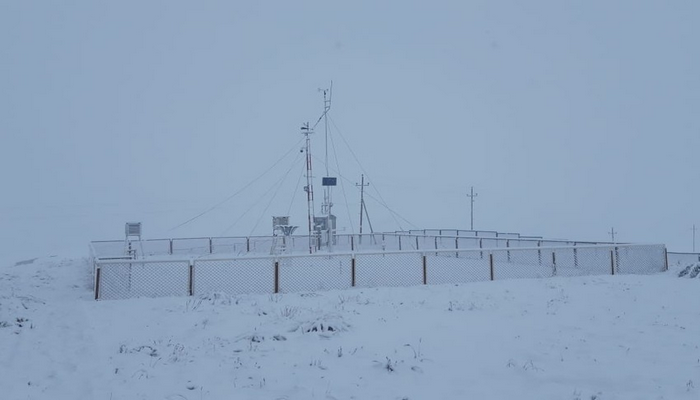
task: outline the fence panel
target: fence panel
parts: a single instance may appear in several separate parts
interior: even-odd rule
[[[274,261],[270,258],[240,258],[231,260],[196,260],[194,264],[194,294],[206,294],[214,292],[224,292],[231,295],[254,293],[274,293]]]
[[[561,257],[565,252],[561,249],[556,252],[557,255],[556,276],[562,276],[603,275],[608,274],[612,274],[611,259],[611,253],[612,247],[576,247],[569,253],[572,257]]]
[[[493,251],[494,265],[494,280],[505,279],[542,278],[553,276],[553,268],[546,263],[540,263],[541,252],[537,249],[515,249],[511,250],[503,250]]]
[[[189,262],[179,261],[161,261],[157,262],[134,262],[112,263],[98,263],[101,273],[99,299],[122,299],[138,297],[154,297],[185,296],[189,294]]]
[[[668,252],[668,259],[669,265],[678,265],[685,266],[696,263],[700,262],[700,254],[696,253],[688,253]]]
[[[615,247],[616,264],[617,268],[615,273],[624,274],[648,274],[665,271],[665,257],[664,246],[654,245],[634,245],[632,246],[619,246]]]
[[[458,251],[453,253],[453,252],[426,253],[427,281],[428,284],[439,284],[460,283],[480,281],[485,281],[490,279],[490,270],[488,257],[484,258],[480,257],[479,251]]]
[[[280,258],[279,263],[279,286],[280,292],[286,293],[304,291],[333,290],[331,289],[349,289],[352,285],[351,264],[353,258],[349,255],[339,255],[327,256],[314,256],[288,257]]]
[[[410,253],[406,254],[398,253],[390,253],[388,254],[370,254],[364,255],[360,254],[356,255],[356,286],[361,287],[383,287],[410,286],[422,284],[423,280],[422,254],[418,253]]]

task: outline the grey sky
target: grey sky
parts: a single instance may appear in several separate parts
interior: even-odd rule
[[[248,191],[194,222],[178,229],[170,229],[227,197],[263,171],[300,140],[299,124],[316,119],[323,108],[319,89],[334,80],[333,120],[392,209],[420,228],[468,228],[467,186],[477,187],[476,228],[573,239],[605,240],[614,225],[621,240],[667,243],[671,250],[691,250],[691,224],[700,224],[700,120],[700,47],[700,4],[696,1],[525,1],[382,2],[105,2],[101,1],[35,2],[0,0],[0,177],[4,190],[0,202],[0,248],[5,258],[86,252],[89,239],[121,238],[125,220],[142,220],[147,237],[221,235],[252,204],[259,204],[225,233],[246,236],[264,214],[255,233],[267,233],[272,214],[285,214],[291,203],[293,223],[304,226],[305,210],[300,186],[293,205],[290,201],[303,164],[295,167],[266,211],[257,198],[292,165],[290,157]],[[341,173],[354,183],[362,172],[335,133]],[[379,204],[367,201],[376,230],[393,230],[399,227]],[[341,189],[334,193],[339,225],[351,230]],[[357,188],[344,188],[353,218],[358,210]],[[320,159],[323,140],[317,134],[312,145]],[[316,176],[322,176],[323,165],[315,159]]]

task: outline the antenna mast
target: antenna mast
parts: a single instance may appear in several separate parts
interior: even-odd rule
[[[309,240],[309,250],[310,254],[313,253],[313,232],[314,210],[313,185],[312,178],[313,178],[312,171],[312,165],[310,149],[310,135],[314,132],[309,128],[309,124],[307,121],[301,128],[301,132],[305,137],[306,169],[306,185],[303,190],[307,193],[308,232]]]
[[[325,221],[322,224],[325,231],[328,249],[331,253],[334,239],[334,234],[336,227],[335,218],[332,214],[332,187],[337,185],[337,178],[330,177],[328,147],[329,142],[328,138],[329,134],[328,123],[328,113],[331,108],[332,92],[332,80],[329,89],[323,89],[324,103],[324,110],[321,118],[324,120],[325,142],[325,159],[326,175],[322,180],[322,184],[324,188],[324,200],[321,209],[321,213]]]

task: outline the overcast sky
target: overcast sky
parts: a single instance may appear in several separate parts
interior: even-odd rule
[[[268,1],[263,2],[97,1],[0,1],[0,181],[0,250],[5,258],[86,253],[89,240],[123,238],[124,221],[142,221],[146,238],[269,234],[272,215],[286,215],[291,208],[292,223],[305,227],[306,211],[300,179],[303,167],[299,128],[303,121],[315,122],[324,107],[321,89],[333,81],[332,136],[337,155],[331,163],[347,181],[333,193],[338,225],[347,232],[358,229],[359,193],[355,185],[364,169],[372,182],[367,191],[405,219],[395,218],[371,197],[366,201],[375,230],[469,227],[468,187],[476,186],[475,228],[581,240],[606,240],[613,225],[621,241],[666,243],[672,251],[690,251],[693,223],[700,224],[700,1],[452,1],[448,2]],[[313,140],[315,176],[325,175],[323,130],[318,128]],[[282,158],[278,165],[243,192],[187,225],[172,228],[228,198]],[[322,200],[320,181],[316,185],[317,208]]]

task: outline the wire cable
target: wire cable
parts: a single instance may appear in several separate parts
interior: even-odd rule
[[[295,186],[294,185],[295,190],[293,192],[292,199],[291,199],[289,207],[287,211],[287,215],[291,215],[291,210],[293,206],[295,198],[296,198],[297,190],[299,187],[301,180],[304,176],[304,172],[306,171],[306,166],[304,163],[302,166],[301,173],[299,177]]]
[[[404,230],[400,223],[399,224],[396,218],[398,218],[404,221],[408,224],[417,229],[420,229],[416,225],[402,216],[397,212],[392,209],[386,202],[381,200],[367,192],[365,192],[365,196],[375,201],[380,205],[386,209],[390,214],[401,230]],[[344,176],[334,169],[332,168],[333,172],[338,174],[341,179],[346,181],[353,184],[353,181]],[[324,162],[315,156],[311,157],[320,163]]]
[[[329,116],[330,121],[338,133],[353,157],[360,168],[367,177],[371,180],[372,179],[365,169],[352,149],[342,133],[333,119]],[[378,196],[381,200],[380,204],[381,204],[386,208],[391,211],[390,208],[377,188],[377,185],[373,185],[372,187],[376,192]],[[403,228],[392,212],[392,217],[401,230],[403,230]],[[407,222],[404,218],[402,218]]]
[[[180,224],[168,230],[168,231],[172,231],[185,225],[186,225],[195,220],[214,210],[229,201],[234,197],[238,195],[246,190],[256,182],[268,173],[274,168],[294,150],[295,150],[304,139],[301,139],[288,151],[280,158],[270,167],[261,174],[242,187],[242,188],[215,205],[202,212]]]
[[[353,234],[355,233],[354,224],[353,224],[346,193],[345,188],[341,179],[341,189],[345,202],[345,206],[347,214],[351,229],[351,233]],[[329,135],[330,139],[331,145],[336,163],[337,170],[339,175],[341,175],[340,167],[338,158],[334,139],[332,134]]]
[[[279,187],[278,183],[282,181],[284,177],[275,182],[258,198],[256,200],[249,208],[244,211],[244,213],[239,216],[230,226],[225,229],[221,235],[222,236],[226,234],[229,231],[246,215],[262,201],[275,187]],[[295,164],[297,161],[295,158]]]
[[[275,183],[276,189],[257,221],[250,233],[251,237],[257,228],[260,222],[267,212],[267,211],[279,192],[282,185],[299,160],[299,155],[296,156],[294,161],[290,167],[280,180]]]

